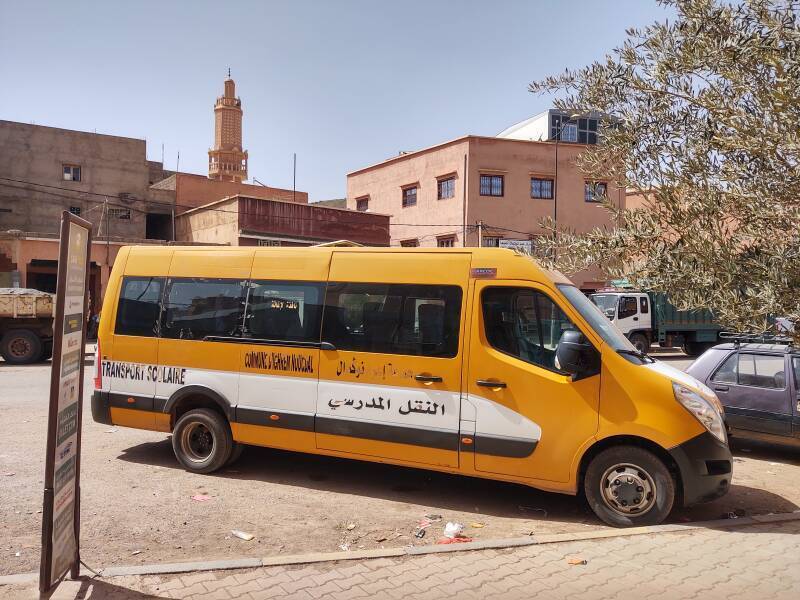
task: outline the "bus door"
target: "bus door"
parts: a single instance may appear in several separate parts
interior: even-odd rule
[[[474,294],[467,388],[469,403],[475,406],[475,469],[481,471],[561,482],[569,481],[575,452],[597,432],[600,374],[577,381],[559,371],[555,361],[555,351],[562,332],[576,327],[569,317],[553,298],[552,293],[530,282],[491,280],[477,280],[474,286]]]
[[[330,253],[308,249],[283,249],[257,251],[247,292],[240,361],[239,402],[233,427],[234,438],[242,442],[302,451],[315,450],[314,425],[319,367],[320,323]]]
[[[156,403],[164,403],[177,392],[193,386],[211,390],[228,411],[228,406],[235,406],[238,396],[240,346],[237,342],[240,335],[247,281],[250,274],[253,252],[247,249],[215,255],[204,249],[175,250],[170,268],[162,307],[156,381]]]
[[[323,315],[319,394],[317,399],[316,440],[318,448],[400,461],[454,467],[458,466],[460,396],[464,330],[462,319],[466,298],[469,261],[469,254],[437,254],[435,268],[421,269],[415,254],[363,253],[349,251],[333,253]]]

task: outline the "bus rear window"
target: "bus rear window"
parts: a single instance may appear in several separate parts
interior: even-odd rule
[[[124,277],[117,310],[115,329],[115,335],[123,335],[145,337],[157,337],[157,324],[160,308],[160,302],[164,282],[164,278],[148,277]]]

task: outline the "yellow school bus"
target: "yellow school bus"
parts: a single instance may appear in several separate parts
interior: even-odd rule
[[[303,248],[137,247],[122,248],[110,276],[100,321],[92,412],[96,422],[171,433],[176,458],[187,470],[206,474],[234,461],[246,444],[423,468],[519,483],[554,492],[583,495],[600,519],[617,527],[662,522],[673,507],[718,498],[729,489],[733,467],[718,399],[711,390],[690,376],[638,352],[580,291],[560,274],[540,268],[532,259],[511,250],[491,248],[437,249],[314,247]]]

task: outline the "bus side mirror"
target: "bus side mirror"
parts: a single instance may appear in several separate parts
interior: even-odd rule
[[[578,378],[591,375],[597,372],[597,352],[580,331],[574,330],[568,330],[563,332],[556,349],[556,362],[559,369]]]
[[[605,310],[605,315],[608,319],[613,321],[615,317],[615,309],[613,308],[609,308]]]

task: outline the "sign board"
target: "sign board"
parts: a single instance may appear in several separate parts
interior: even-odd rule
[[[532,240],[525,240],[503,239],[499,239],[499,248],[509,248],[523,253],[532,254]]]
[[[40,592],[44,594],[52,590],[69,571],[73,578],[78,577],[79,553],[80,489],[79,485],[83,384],[91,231],[91,223],[64,211],[62,215],[59,253],[51,376],[43,508],[40,578]]]

